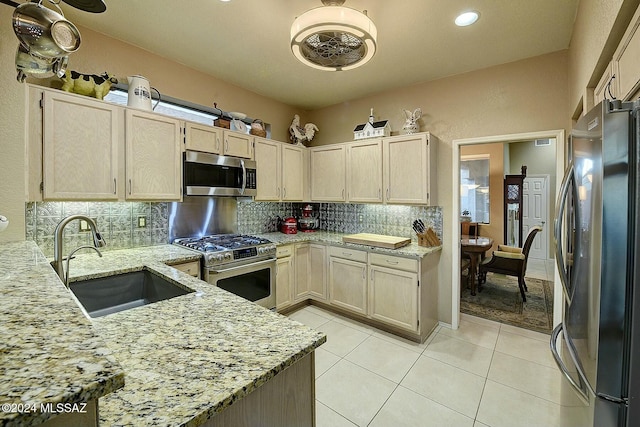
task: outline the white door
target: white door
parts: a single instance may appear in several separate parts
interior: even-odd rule
[[[531,258],[542,259],[548,259],[548,183],[549,179],[548,175],[534,175],[526,177],[523,183],[523,196],[522,215],[523,239],[526,239],[530,228],[538,225],[542,227],[543,231],[537,234],[533,242],[529,255]]]

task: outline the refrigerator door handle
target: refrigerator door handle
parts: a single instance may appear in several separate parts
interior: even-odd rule
[[[555,327],[551,335],[550,343],[550,347],[554,360],[564,377],[566,378],[582,400],[588,405],[589,403],[589,397],[587,393],[570,375],[568,370],[557,349],[557,339],[559,335],[563,329],[563,324],[561,323]],[[575,367],[579,370],[577,366]]]
[[[556,206],[554,225],[554,241],[556,256],[555,255],[556,262],[559,272],[560,279],[563,287],[564,293],[568,303],[571,304],[571,297],[568,283],[569,279],[567,275],[562,252],[562,233],[563,217],[566,206],[566,201],[569,191],[569,187],[573,180],[574,172],[574,165],[572,160],[566,170],[561,185]]]

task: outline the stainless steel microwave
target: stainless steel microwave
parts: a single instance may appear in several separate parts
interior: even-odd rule
[[[257,192],[256,162],[251,160],[187,150],[184,154],[183,170],[184,176],[184,194],[195,196],[255,196]]]

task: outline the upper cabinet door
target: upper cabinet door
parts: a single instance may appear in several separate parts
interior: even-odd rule
[[[185,122],[185,149],[192,150],[216,154],[220,154],[222,146],[223,136],[223,131],[222,129],[197,123],[189,122]]]
[[[638,8],[631,21],[619,45],[614,54],[613,61],[615,69],[616,79],[619,91],[619,97],[623,100],[629,100],[633,98],[634,94],[640,90],[640,8]]]
[[[279,201],[281,197],[281,144],[276,141],[269,140],[262,138],[255,138],[255,158],[257,165],[257,191],[256,200],[265,201]]]
[[[304,163],[303,148],[286,144],[282,144],[282,187],[283,191],[282,196],[282,200],[287,201],[302,201],[304,196]]]
[[[428,134],[415,134],[383,139],[384,147],[384,198],[387,203],[410,204],[429,204],[431,177],[435,176],[430,160],[431,155]]]
[[[311,184],[311,199],[314,201],[346,201],[346,147],[341,143],[322,147],[312,148],[310,152]]]
[[[382,190],[383,184],[382,143],[380,139],[375,139],[366,142],[354,143],[348,145],[347,182],[347,199],[351,202],[374,203],[382,203]]]
[[[131,109],[126,109],[126,198],[136,200],[157,200],[176,201],[181,200],[181,128],[178,120],[163,116]]]
[[[119,127],[122,120],[122,108],[115,105],[61,92],[45,91],[43,95],[44,100],[43,123],[43,200],[118,200],[117,190],[119,133]]]
[[[253,159],[253,137],[247,134],[224,130],[224,137],[223,154],[225,155]]]

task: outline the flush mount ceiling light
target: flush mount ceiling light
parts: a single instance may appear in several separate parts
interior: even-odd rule
[[[455,20],[455,24],[462,27],[471,25],[476,22],[479,18],[479,13],[475,11],[469,11],[459,15]]]
[[[345,0],[322,0],[324,6],[310,10],[296,18],[291,28],[291,48],[294,55],[302,62],[311,67],[322,70],[331,71],[350,70],[365,64],[372,58],[376,51],[377,35],[376,26],[366,14],[353,9],[341,6]]]

